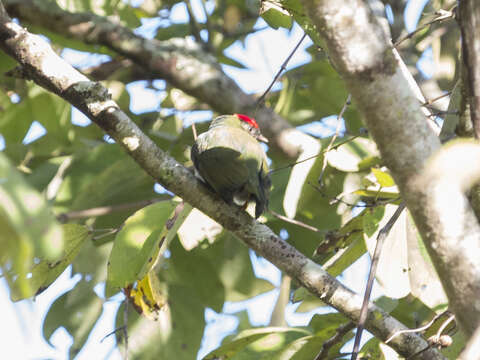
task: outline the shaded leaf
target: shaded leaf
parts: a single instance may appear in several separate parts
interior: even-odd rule
[[[3,153],[0,153],[0,225],[3,230],[0,234],[0,265],[3,269],[10,286],[14,286],[12,289],[12,298],[18,299],[32,296],[38,289],[31,288],[31,281],[27,280],[27,275],[31,268],[34,256],[38,258],[53,262],[60,261],[65,244],[63,230],[56,220],[43,196],[30,186],[24,178],[10,162]],[[13,277],[17,277],[14,285],[13,284]]]
[[[71,263],[79,252],[85,241],[90,235],[87,227],[75,224],[66,224],[62,226],[63,230],[63,236],[65,248],[61,257],[57,261],[42,260],[32,268],[28,276],[22,277],[20,274],[13,285],[11,293],[11,300],[16,301],[39,294],[45,290]],[[25,292],[19,287],[22,282],[26,282],[28,291]]]
[[[394,299],[383,296],[373,302],[375,303],[406,326],[410,328],[418,327],[419,324],[425,323],[434,317],[435,313],[419,300],[411,295],[405,297],[400,299]]]
[[[204,251],[198,249],[188,252],[176,241],[170,248],[171,254],[170,262],[171,266],[167,271],[163,271],[159,274],[161,278],[165,278],[170,283],[176,283],[181,284],[190,288],[197,301],[207,307],[211,307],[215,312],[220,312],[223,306],[225,299],[225,290],[220,278],[217,270],[209,258],[204,255]]]
[[[191,290],[179,284],[170,284],[167,289],[168,297],[168,304],[159,312],[158,321],[153,321],[141,316],[129,306],[128,315],[128,326],[129,344],[137,344],[129,348],[129,358],[145,360],[162,359],[190,360],[195,358],[200,346],[205,324],[203,307],[191,293]],[[122,305],[117,312],[116,323],[116,328],[123,326],[124,310]],[[123,346],[122,332],[116,332],[118,346]]]
[[[362,218],[363,222],[363,226],[366,236],[371,237],[376,231],[379,225],[379,223],[382,219],[384,215],[385,211],[385,206],[377,206],[372,208],[368,208],[365,210]]]
[[[269,281],[262,279],[256,277],[253,271],[252,265],[247,247],[232,235],[228,232],[223,232],[217,239],[215,243],[203,249],[199,248],[193,250],[193,253],[197,252],[208,258],[224,287],[226,301],[239,301],[247,299],[273,289],[274,287]]]
[[[76,285],[76,288],[81,288],[81,292],[86,292],[88,296],[78,298],[72,298],[70,291],[57,298],[51,306],[43,322],[43,338],[53,346],[49,340],[57,328],[64,327],[73,338],[73,343],[69,351],[71,358],[75,357],[82,348],[101,314],[103,303],[94,292],[88,290],[88,284],[86,287],[84,280]]]

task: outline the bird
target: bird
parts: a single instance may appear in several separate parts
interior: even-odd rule
[[[221,115],[212,120],[207,131],[199,135],[191,149],[191,158],[197,172],[207,185],[227,203],[241,206],[245,209],[250,201],[255,201],[255,218],[257,218],[268,209],[269,193],[271,185],[266,154],[259,141],[268,142],[267,138],[262,135],[256,120],[244,114],[235,114],[231,115]]]

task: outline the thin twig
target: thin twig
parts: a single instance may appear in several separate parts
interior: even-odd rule
[[[401,330],[396,332],[388,338],[385,342],[385,344],[388,344],[391,340],[399,335],[404,333],[421,332],[427,329],[431,326],[432,326],[435,321],[439,318],[450,311],[447,310],[437,315],[429,322],[425,325],[421,327],[418,328]]]
[[[95,242],[96,242],[101,239],[105,237],[109,236],[116,233],[121,229],[119,228],[113,228],[111,229],[102,229],[102,231],[106,231],[106,232],[100,235],[99,235],[92,237],[92,241]]]
[[[335,133],[325,151],[326,152],[330,151],[335,141],[339,135],[342,123],[341,119],[342,119],[343,115],[346,110],[347,106],[351,103],[351,94],[349,94],[340,112],[337,117],[337,123]],[[322,186],[323,186],[323,178],[324,174],[327,164],[327,156],[325,156],[323,160],[322,169],[320,175],[318,179],[318,183]]]
[[[123,330],[125,342],[125,351],[124,360],[128,360],[128,327],[127,329],[128,323],[128,306],[129,300],[128,296],[125,295],[124,303],[124,307],[123,322],[124,320]]]
[[[71,220],[76,219],[84,218],[95,217],[101,216],[109,214],[113,212],[121,211],[134,208],[142,208],[151,204],[161,201],[170,200],[171,196],[167,198],[162,198],[150,199],[131,203],[127,203],[115,205],[99,207],[87,209],[68,212],[57,215],[57,218],[60,222],[65,223]]]
[[[51,180],[46,188],[45,195],[48,201],[54,201],[63,182],[66,173],[73,161],[73,156],[68,156],[63,160],[54,176]]]
[[[394,43],[394,47],[396,47],[401,43],[406,40],[411,38],[416,34],[425,28],[435,23],[443,21],[454,17],[454,12],[452,11],[448,11],[441,9],[435,12],[435,14],[439,16],[438,17],[420,26],[412,32],[411,32],[406,35],[402,37]]]
[[[288,165],[273,169],[269,171],[270,174],[278,171],[286,169],[315,158],[320,156],[324,154],[328,151],[336,149],[341,146],[352,141],[361,135],[355,135],[341,142],[336,144],[329,149],[322,150],[320,153],[311,156],[296,162],[288,164]]]
[[[451,95],[452,91],[449,91],[444,94],[438,96],[432,99],[430,99],[424,102],[421,106],[426,106],[431,105],[435,102],[441,99],[450,95]]]
[[[318,360],[327,359],[330,348],[339,343],[343,338],[346,334],[355,328],[355,324],[353,322],[349,322],[341,325],[337,329],[335,335],[334,335],[323,343],[322,348],[314,359],[314,360]]]
[[[307,35],[305,32],[302,37],[297,44],[293,50],[289,55],[281,66],[281,67],[275,76],[273,80],[269,86],[259,99],[257,101],[257,106],[261,104],[266,96],[280,76],[283,71],[286,70],[286,67],[288,63],[303,41]]]
[[[289,218],[280,214],[279,214],[272,210],[268,210],[271,214],[279,219],[292,224],[305,228],[314,232],[322,232],[322,231],[314,227],[297,220]]]
[[[124,327],[126,326],[123,326],[119,327],[115,329],[103,337],[100,341],[101,344],[104,340],[105,340],[112,335],[113,335],[120,331],[124,331]]]
[[[198,136],[197,137],[197,132],[195,122],[192,122],[192,129],[194,140],[195,141],[196,141]]]
[[[448,115],[458,115],[459,113],[459,111],[457,110],[446,110],[444,111],[440,110],[442,111],[433,112],[428,116],[430,117],[434,117]]]
[[[442,324],[439,328],[436,334],[436,338],[439,339],[443,332],[450,323],[455,320],[455,315],[453,314],[451,314]]]
[[[377,237],[377,241],[373,257],[371,263],[367,284],[359,317],[357,331],[355,337],[354,345],[351,360],[356,360],[358,354],[361,338],[368,312],[368,306],[371,293],[373,287],[373,283],[376,272],[376,270],[381,253],[384,242],[390,231],[404,209],[406,204],[402,202],[398,207],[387,223],[379,232]]]

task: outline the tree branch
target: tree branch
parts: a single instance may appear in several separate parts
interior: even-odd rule
[[[41,37],[29,33],[9,18],[0,1],[0,47],[20,64],[25,75],[43,87],[57,94],[75,106],[109,134],[148,173],[162,185],[220,223],[259,254],[273,263],[304,286],[315,295],[353,320],[358,321],[362,298],[333,278],[317,264],[306,257],[274,233],[266,226],[257,222],[238,207],[227,204],[208,190],[206,186],[195,178],[194,174],[158,148],[118,107],[116,103],[109,98],[107,90],[97,83],[92,83],[60,58]],[[370,304],[366,325],[367,329],[381,339],[385,339],[394,333],[406,327],[374,304]],[[413,334],[404,334],[393,340],[391,346],[402,355],[407,356],[425,348],[428,344],[420,337]],[[422,359],[445,359],[438,351],[431,349],[422,354]]]
[[[326,42],[330,58],[346,83],[347,87],[366,122],[369,130],[377,145],[384,161],[391,171],[426,245],[447,294],[451,306],[467,336],[472,334],[480,320],[478,309],[478,295],[480,291],[480,258],[476,255],[480,246],[480,228],[465,195],[465,179],[471,175],[478,161],[472,159],[468,152],[454,151],[455,157],[441,157],[439,161],[454,161],[442,164],[441,169],[448,172],[444,176],[451,182],[445,183],[440,172],[436,173],[426,168],[427,161],[440,147],[440,141],[429,126],[418,101],[409,87],[407,79],[401,70],[401,59],[393,51],[391,42],[364,1],[360,0],[328,0],[317,2],[310,0],[302,0],[310,17]],[[456,211],[452,216],[453,205]]]
[[[467,80],[470,90],[469,98],[471,118],[474,130],[475,138],[480,139],[480,39],[479,35],[480,27],[480,2],[473,0],[463,0],[459,2],[459,23],[461,31],[462,47],[462,55],[463,65],[468,74]]]

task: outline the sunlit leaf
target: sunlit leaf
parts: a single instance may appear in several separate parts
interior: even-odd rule
[[[395,185],[395,183],[392,177],[387,172],[374,168],[372,168],[372,172],[376,178],[381,187],[390,187]]]
[[[249,345],[263,338],[269,337],[266,341],[257,343],[256,346],[258,352],[278,348],[278,346],[282,346],[284,342],[284,337],[280,334],[288,332],[295,332],[302,334],[309,335],[308,331],[302,329],[294,328],[264,327],[266,328],[251,329],[243,331],[229,341],[224,343],[224,344],[204,357],[203,360],[212,360],[220,358],[225,359],[230,359],[238,352],[242,350]]]
[[[153,204],[138,210],[135,214],[128,218],[123,227],[116,237],[109,261],[108,270],[108,288],[113,289],[125,288],[131,286],[134,282],[143,278],[154,263],[167,234],[162,234],[162,230],[167,226],[167,221],[172,215],[177,203],[170,201],[165,201]]]
[[[144,278],[137,282],[136,288],[130,289],[126,289],[126,294],[137,312],[152,320],[157,320],[159,316],[159,313],[166,304],[166,298],[161,289],[161,286],[156,276],[153,272],[149,272]]]
[[[273,28],[276,29],[280,27],[291,28],[292,24],[292,17],[289,12],[282,8],[282,3],[271,0],[265,0],[261,2],[260,16]]]

